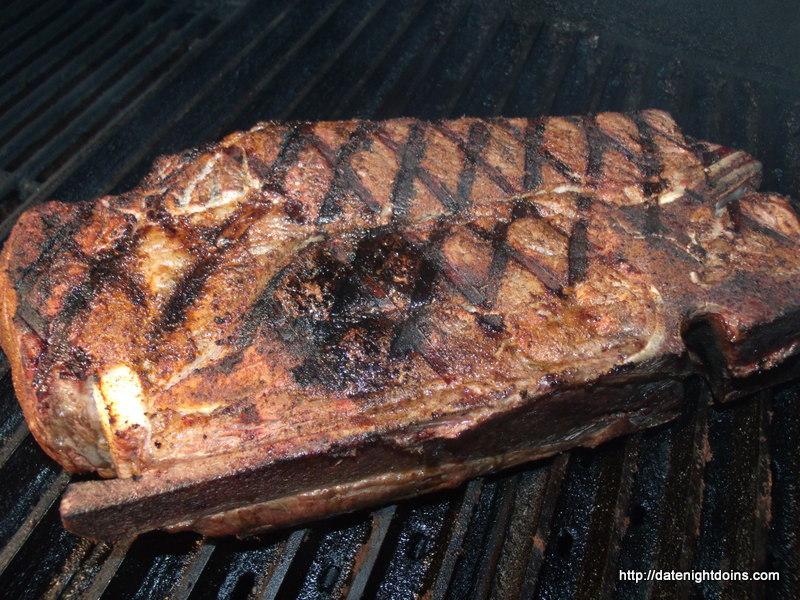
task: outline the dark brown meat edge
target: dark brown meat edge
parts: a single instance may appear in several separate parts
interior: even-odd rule
[[[452,440],[436,438],[413,447],[390,445],[376,435],[348,441],[335,450],[308,451],[288,459],[255,466],[239,466],[227,476],[207,478],[203,468],[148,472],[140,478],[71,484],[60,507],[65,526],[74,533],[108,540],[165,526],[172,531],[189,529],[213,536],[259,533],[455,486],[469,478],[534,460],[580,445],[592,447],[613,438],[670,421],[679,415],[684,386],[680,380],[644,372],[613,375],[601,383],[574,389],[556,389],[533,406],[493,418],[475,430]],[[676,357],[667,369],[680,374],[688,365]],[[209,505],[230,506],[229,510],[209,515],[205,514]],[[320,485],[320,473],[324,473],[325,485]]]

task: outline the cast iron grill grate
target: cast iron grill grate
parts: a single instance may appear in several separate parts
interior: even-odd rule
[[[283,0],[276,2],[46,0],[40,3],[8,2],[0,17],[0,212],[4,237],[21,209],[51,197],[71,201],[125,189],[141,178],[156,155],[196,146],[263,119],[309,119],[567,114],[656,107],[670,110],[687,133],[748,150],[766,163],[765,188],[800,196],[800,83],[790,80],[775,84],[738,75],[728,64],[676,56],[656,46],[599,33],[590,26],[549,20],[529,3],[403,0]],[[0,597],[15,598],[587,598],[795,598],[800,592],[798,485],[800,470],[800,387],[790,385],[723,408],[713,407],[700,381],[688,385],[686,414],[674,424],[471,482],[458,489],[244,541],[155,533],[111,545],[90,543],[65,532],[58,521],[58,498],[70,479],[37,448],[20,416],[7,371],[0,382],[0,468],[5,485],[0,496]],[[619,569],[779,570],[782,580],[767,584],[666,582],[635,585],[617,581]]]

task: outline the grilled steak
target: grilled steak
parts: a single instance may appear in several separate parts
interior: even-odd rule
[[[155,528],[190,529],[209,534],[251,533],[458,484],[466,478],[665,422],[678,414],[682,380],[691,372],[706,372],[718,397],[732,398],[763,386],[762,372],[788,378],[795,370],[800,324],[800,223],[787,198],[757,192],[761,165],[745,153],[684,137],[668,114],[648,111],[574,118],[306,123],[264,123],[212,146],[161,159],[137,190],[91,202],[42,204],[21,216],[2,256],[2,342],[29,427],[43,448],[67,469],[117,478],[71,484],[61,506],[66,526],[77,533],[102,540]]]

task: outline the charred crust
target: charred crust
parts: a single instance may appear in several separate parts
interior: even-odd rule
[[[283,200],[283,209],[287,217],[292,221],[299,224],[305,223],[307,218],[302,203],[294,199],[288,197]]]
[[[643,175],[648,178],[654,178],[659,177],[663,171],[663,165],[661,159],[658,145],[655,141],[654,136],[654,129],[646,120],[643,113],[636,113],[632,119],[638,130],[639,137],[638,141],[643,151],[642,156],[638,163]]]
[[[347,192],[351,191],[356,194],[363,203],[373,210],[381,210],[368,188],[363,185],[353,171],[350,162],[355,153],[371,150],[373,140],[371,136],[379,126],[372,122],[365,121],[360,123],[336,152],[324,145],[320,138],[315,139],[314,144],[323,154],[330,161],[333,173],[328,189],[320,205],[318,223],[327,223],[332,221],[342,213],[342,203]]]
[[[506,329],[503,317],[499,314],[486,313],[475,316],[478,323],[485,332],[490,335],[500,335],[504,333]]]
[[[586,276],[588,268],[588,228],[587,223],[583,220],[579,220],[574,223],[569,240],[568,249],[568,282],[571,287],[583,281]]]

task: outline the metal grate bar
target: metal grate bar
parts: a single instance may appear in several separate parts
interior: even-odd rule
[[[0,33],[3,33],[12,27],[16,28],[19,22],[25,18],[37,8],[41,7],[42,3],[34,3],[24,0],[17,0],[6,4],[3,15],[4,21],[0,23]]]
[[[18,98],[26,95],[32,87],[47,82],[46,88],[52,93],[55,82],[47,77],[55,72],[62,81],[64,71],[63,66],[71,61],[74,63],[73,57],[85,46],[98,36],[98,32],[108,27],[109,21],[125,22],[118,17],[125,12],[121,5],[108,5],[93,13],[91,17],[59,42],[51,45],[39,56],[34,60],[26,63],[24,70],[20,71],[14,76],[6,79],[0,87],[0,110],[3,114],[3,120],[7,118],[8,114],[7,110],[13,102],[14,97]]]
[[[22,421],[12,433],[2,441],[2,447],[0,447],[0,469],[5,465],[11,456],[28,436],[29,430],[26,422]]]
[[[404,16],[399,25],[393,28],[393,32],[367,67],[363,69],[357,82],[348,88],[344,96],[340,98],[330,113],[332,119],[338,119],[343,118],[354,97],[362,88],[375,71],[383,62],[386,57],[396,46],[412,25],[419,28],[424,24],[417,22],[417,17],[423,12],[422,8],[431,5],[425,0],[416,0],[413,6]]]
[[[634,475],[639,453],[640,434],[628,438],[610,443],[612,447],[603,449],[601,468],[598,479],[597,494],[587,537],[587,549],[578,575],[575,598],[590,600],[599,597],[609,597],[619,579],[616,565],[626,520],[629,516],[630,500]]]
[[[436,579],[429,593],[430,598],[437,599],[444,598],[447,593],[448,586],[453,575],[471,517],[480,497],[484,479],[474,479],[467,483],[458,509],[453,518],[448,535],[447,545],[443,546],[442,561],[438,566]]]
[[[402,56],[403,42],[407,40],[409,35],[421,37],[420,31],[427,31],[427,22],[435,12],[433,3],[423,3],[418,0],[400,0],[385,5],[355,43],[342,54],[339,61],[341,68],[331,68],[320,80],[314,91],[296,109],[292,117],[305,120],[321,119],[330,120],[336,111],[344,108],[343,101],[345,96],[350,97],[360,91],[360,87],[372,74],[397,67],[397,63],[385,58],[390,52],[397,56]],[[279,95],[279,105],[286,103],[285,97],[291,98],[291,88]],[[369,62],[365,62],[365,57],[369,57]]]
[[[121,569],[127,548],[108,550],[75,544],[59,555],[49,593],[83,594],[90,599],[106,592],[144,598],[148,593],[205,599],[215,593],[194,582],[225,580],[230,595],[279,597],[301,588],[305,565],[319,563],[323,537],[330,544],[353,531],[366,532],[363,539],[345,542],[358,550],[329,577],[332,588],[302,588],[308,597],[393,597],[393,591],[454,597],[464,590],[477,597],[511,598],[547,593],[562,598],[571,590],[543,586],[554,566],[565,528],[573,527],[572,547],[586,545],[567,568],[577,598],[612,592],[622,598],[643,597],[622,586],[614,587],[617,567],[638,560],[632,568],[662,564],[675,569],[677,555],[689,566],[713,564],[724,556],[743,564],[764,559],[743,541],[765,535],[756,512],[773,498],[759,487],[770,472],[774,488],[784,490],[785,498],[773,507],[768,556],[786,573],[799,564],[791,526],[797,524],[797,504],[791,491],[797,478],[796,442],[772,438],[796,426],[796,397],[785,406],[763,400],[757,408],[704,409],[709,414],[599,449],[587,460],[581,451],[506,479],[482,481],[468,512],[470,487],[398,507],[387,518],[350,517],[319,527],[328,534],[294,532],[284,544],[271,537],[242,547],[231,541],[221,556],[220,547],[180,551],[181,558],[166,560],[164,553],[139,546]],[[47,157],[57,168],[30,200],[35,202],[57,189],[94,193],[135,174],[152,149],[215,136],[230,124],[273,109],[287,117],[307,110],[328,116],[329,107],[372,115],[382,111],[427,111],[438,116],[472,106],[477,114],[565,112],[654,105],[673,108],[694,132],[710,131],[722,137],[742,135],[750,147],[770,139],[765,151],[782,171],[767,174],[784,187],[799,177],[790,165],[799,145],[792,135],[790,110],[782,108],[788,131],[777,128],[769,111],[786,104],[752,89],[744,100],[739,86],[671,62],[618,45],[613,47],[577,29],[562,26],[534,28],[538,36],[521,38],[507,55],[503,35],[517,36],[513,15],[484,20],[474,51],[455,56],[456,39],[474,30],[463,26],[483,9],[467,3],[442,8],[443,21],[431,27],[432,3],[416,3],[399,17],[400,28],[355,80],[354,88],[326,93],[347,77],[334,71],[361,68],[356,56],[376,35],[373,27],[395,8],[389,2],[363,11],[343,5],[272,76],[259,49],[272,49],[267,42],[239,52],[253,37],[245,34],[220,64],[223,68],[197,67],[192,77],[180,75],[128,102],[125,115],[100,125],[85,151],[61,165],[57,156]],[[560,511],[582,473],[585,487],[593,492],[592,510],[578,525]],[[749,471],[738,482],[733,465],[704,464],[706,433],[715,457],[738,448]],[[734,492],[736,512],[748,516],[743,523],[719,513],[718,500],[725,490]],[[438,546],[418,534],[423,511],[431,511],[429,532],[440,532],[448,543]],[[23,560],[51,524],[52,509],[12,564]],[[399,589],[383,583],[405,566],[414,572]],[[463,518],[464,525],[435,521],[442,506]],[[665,585],[646,588],[647,596],[672,597],[676,589]],[[126,568],[138,561],[152,563],[141,581]],[[792,581],[771,587],[775,597],[792,597]],[[247,73],[257,73],[257,89],[236,87]],[[204,78],[212,72],[211,83],[182,93],[179,87]],[[104,144],[121,149],[116,156],[96,160]],[[736,525],[723,543],[711,548],[714,531],[731,531]],[[237,565],[229,583],[225,573],[207,573],[228,564]],[[698,490],[705,480],[707,495],[685,499],[686,489]],[[769,443],[746,437],[753,429],[768,433]],[[201,61],[199,52],[179,68],[188,70]],[[316,21],[312,16],[292,40],[293,44]],[[8,422],[3,431],[9,441],[18,430]],[[156,583],[158,566],[169,584]],[[306,11],[309,3],[297,3],[290,10]],[[409,39],[428,41],[408,50]],[[226,102],[225,87],[232,83],[231,102]],[[275,44],[275,52],[294,47],[288,44]],[[493,79],[506,70],[514,77]],[[450,546],[463,554],[451,559]],[[481,572],[474,569],[484,561],[489,567]],[[708,594],[731,590],[709,587]],[[769,408],[777,421],[766,422]],[[338,18],[351,24],[339,29]],[[487,519],[487,506],[497,512]],[[714,118],[734,112],[731,119]],[[8,568],[3,583],[13,576]]]
[[[200,43],[194,45],[165,72],[149,83],[147,90],[121,110],[117,111],[116,115],[88,140],[82,143],[81,152],[76,154],[59,167],[48,179],[37,193],[28,198],[13,210],[0,226],[0,239],[4,239],[20,214],[28,207],[45,199],[57,189],[62,189],[68,176],[75,177],[78,169],[88,169],[91,174],[102,177],[96,168],[100,161],[94,161],[95,157],[107,154],[102,151],[102,145],[108,143],[112,135],[117,134],[121,136],[120,129],[125,122],[129,124],[132,116],[152,116],[145,108],[150,105],[154,96],[166,86],[186,76],[187,68],[203,51],[220,43],[226,33],[238,26],[247,30],[239,20],[246,17],[247,12],[243,10],[243,14],[236,14],[222,27],[217,28]],[[170,89],[174,92],[169,98],[177,100],[181,97],[180,90],[173,85]],[[84,183],[81,187],[88,194],[92,194],[92,189]],[[126,148],[124,141],[120,147]],[[67,194],[61,194],[62,199]]]
[[[127,18],[117,20],[108,28],[104,17],[98,24],[105,29],[102,34],[93,37],[90,43],[71,56],[69,60],[63,64],[42,66],[47,70],[58,69],[50,77],[42,76],[42,81],[36,83],[34,89],[24,89],[20,92],[22,85],[9,83],[0,97],[11,97],[10,103],[15,103],[0,115],[0,135],[5,136],[16,128],[24,125],[32,118],[31,114],[41,109],[42,105],[58,95],[59,91],[77,85],[82,77],[88,76],[93,70],[92,66],[103,60],[112,60],[117,51],[116,46],[126,42],[128,37],[145,23],[152,7],[157,4],[159,0],[152,0]],[[57,52],[56,56],[60,61],[64,58],[63,54]],[[29,82],[33,77],[27,77]]]
[[[170,128],[194,108],[234,69],[241,66],[242,61],[263,40],[275,32],[278,26],[299,4],[298,0],[291,0],[264,26],[256,28],[259,4],[255,3],[245,7],[243,14],[215,31],[213,55],[204,54],[213,60],[214,65],[205,65],[201,72],[200,63],[192,60],[196,56],[188,56],[162,77],[160,81],[169,81],[173,75],[180,75],[162,90],[132,106],[125,116],[126,127],[135,131],[142,130],[148,131],[148,136],[143,140],[118,127],[107,128],[109,137],[104,141],[124,150],[111,156],[104,156],[101,150],[93,149],[92,153],[71,176],[68,184],[59,186],[59,190],[69,196],[72,192],[69,188],[80,190],[82,194],[96,196],[116,185],[137,162],[141,161]],[[203,121],[206,127],[213,120],[210,116]],[[198,88],[196,76],[205,84]],[[238,45],[242,40],[248,40],[244,46]]]
[[[294,113],[296,109],[311,91],[328,72],[331,67],[336,63],[376,15],[384,6],[387,0],[378,0],[373,5],[350,32],[349,34],[323,64],[321,68],[312,76],[308,78],[306,84],[300,91],[295,94],[293,99],[287,106],[282,109],[277,118],[279,120],[286,120]]]
[[[269,28],[275,30],[274,36],[260,35],[249,43],[240,53],[240,60],[247,55],[261,56],[263,61],[246,61],[243,65],[233,60],[227,67],[230,72],[192,99],[180,117],[158,134],[160,147],[182,149],[193,142],[182,139],[197,140],[200,135],[212,141],[230,129],[228,124],[241,115],[256,93],[271,81],[290,64],[290,58],[298,53],[331,18],[343,4],[343,0],[338,0],[332,4],[321,4],[313,24],[307,30],[302,26],[308,22],[309,14],[298,7],[284,11],[270,23]],[[152,158],[139,153],[117,171],[117,176],[110,180],[105,190],[109,190],[111,184],[118,185],[125,178],[121,188],[129,187],[145,173]],[[281,58],[276,61],[270,61],[269,56],[277,51]],[[291,33],[296,31],[304,33],[295,38]],[[282,44],[289,44],[288,50]]]
[[[533,598],[535,593],[546,552],[552,532],[552,524],[558,499],[571,458],[571,454],[563,454],[556,457],[547,470],[547,481],[541,493],[537,498],[537,513],[535,533],[532,537],[533,543],[530,549],[519,595],[521,599]]]
[[[82,565],[86,559],[92,555],[92,551],[94,544],[91,540],[85,539],[80,539],[71,549],[66,556],[62,564],[62,568],[51,578],[45,591],[41,596],[41,600],[56,600],[64,597],[63,593],[70,583],[76,572]]]
[[[396,505],[392,505],[371,513],[372,529],[369,537],[363,546],[363,550],[355,560],[354,574],[345,600],[357,600],[363,597],[368,582],[387,535],[388,531],[397,509]]]
[[[30,512],[27,518],[0,552],[0,575],[4,572],[11,561],[50,508],[56,501],[69,483],[70,477],[68,472],[62,471],[57,477]]]
[[[128,538],[110,545],[101,542],[96,545],[84,563],[74,570],[72,577],[63,595],[64,598],[88,600],[100,597],[122,562],[125,555],[133,542],[133,538]]]
[[[490,60],[494,63],[504,63],[508,65],[506,69],[499,70],[488,64],[480,67],[477,79],[470,88],[470,93],[463,94],[461,99],[450,112],[451,115],[465,115],[484,114],[489,107],[489,114],[496,116],[502,115],[509,99],[520,78],[523,69],[530,58],[531,51],[538,40],[544,28],[543,22],[537,22],[523,26],[519,32],[514,29],[506,35],[522,38],[518,43],[509,42],[510,49],[507,61],[498,60],[496,47],[489,48],[484,54],[484,62]],[[512,19],[507,18],[505,27],[512,28],[517,24]],[[501,30],[500,35],[505,34],[506,30]]]
[[[710,399],[706,389],[688,392],[694,396],[689,399],[699,404],[687,426],[676,430],[673,438],[664,498],[661,503],[664,512],[659,533],[659,546],[652,564],[653,568],[689,570],[693,559],[693,541],[700,524],[700,508],[702,504],[702,483],[708,432],[708,403]],[[673,582],[648,582],[653,598],[682,598],[688,595],[691,586],[675,586]]]
[[[184,600],[189,597],[199,577],[217,546],[214,543],[204,539],[198,542],[198,548],[191,556],[182,573],[168,593],[169,600]]]
[[[419,101],[423,95],[428,99],[424,107],[416,107],[414,112],[417,117],[433,119],[453,116],[453,109],[475,77],[490,46],[496,42],[496,35],[503,23],[504,12],[479,4],[473,5],[464,22],[460,24],[459,31],[462,35],[451,37],[439,56],[438,60],[446,62],[446,67],[433,69],[437,74],[437,78],[428,78],[412,97]],[[455,62],[451,60],[451,56],[460,56],[459,60]],[[446,90],[446,99],[441,97]]]
[[[280,561],[274,570],[273,570],[262,591],[256,594],[258,600],[275,600],[281,597],[278,594],[291,565],[301,545],[308,534],[309,529],[300,529],[293,531],[285,543],[281,555]]]
[[[203,16],[199,15],[187,23],[178,36],[171,32],[164,35],[166,29],[173,24],[173,18],[182,11],[177,5],[157,23],[141,30],[131,43],[120,49],[120,56],[132,50],[128,63],[135,59],[141,48],[150,46],[157,39],[160,43],[122,77],[118,76],[121,68],[119,56],[113,57],[84,80],[76,85],[20,130],[0,148],[0,166],[15,169],[34,177],[45,164],[50,156],[57,156],[79,136],[81,131],[95,121],[135,87],[162,61],[182,43],[181,37],[190,35],[203,24]],[[54,136],[48,135],[69,116],[67,126],[59,129],[59,133]],[[26,150],[31,147],[38,148],[29,158],[25,159]],[[45,137],[48,141],[43,143],[37,136]]]
[[[673,114],[677,114],[682,100],[686,86],[683,84],[685,73],[683,63],[674,59],[663,63],[653,71],[653,76],[654,80],[650,88],[651,94],[650,96],[652,105],[666,110]]]
[[[600,40],[595,36],[581,33],[577,40],[570,64],[564,78],[568,85],[560,85],[552,106],[559,106],[559,112],[573,114],[595,113],[600,110],[603,95],[608,83],[608,79],[614,48]]]
[[[393,93],[384,98],[380,105],[373,111],[372,118],[382,119],[402,115],[403,111],[399,108],[408,105],[413,93],[432,67],[434,61],[456,29],[456,25],[463,20],[467,11],[467,3],[461,2],[457,9],[450,12],[444,25],[439,29],[433,30],[422,56],[414,56],[400,79],[393,88]]]
[[[163,42],[138,63],[114,84],[105,89],[83,112],[81,117],[75,119],[39,147],[34,154],[27,158],[23,164],[18,165],[10,178],[0,188],[0,195],[7,193],[10,185],[19,181],[24,177],[35,178],[45,169],[52,160],[61,156],[82,136],[93,126],[97,117],[107,114],[120,102],[120,98],[134,91],[138,94],[139,83],[144,80],[164,62],[180,49],[185,40],[182,36],[174,34],[166,37]],[[189,22],[182,34],[189,35],[200,28],[204,22],[203,15],[197,15]],[[94,81],[88,81],[76,90],[76,95],[82,95]],[[20,142],[24,144],[24,138],[20,138]]]
[[[785,171],[785,189],[789,190],[795,200],[794,206],[796,211],[800,214],[800,205],[796,202],[800,196],[800,141],[795,133],[793,136],[790,131],[785,131],[784,135],[786,138],[783,145],[786,166]],[[796,103],[789,108],[786,120],[787,128],[796,132],[800,127],[800,103]]]
[[[66,10],[59,13],[57,18],[51,18],[49,24],[45,25],[34,35],[25,36],[24,40],[15,45],[13,50],[7,52],[0,63],[0,78],[10,78],[29,63],[35,61],[35,55],[54,43],[58,43],[62,37],[67,36],[80,21],[84,15],[85,6],[82,2],[69,3]]]
[[[488,538],[486,552],[482,554],[479,569],[473,585],[472,597],[485,599],[490,597],[499,560],[506,538],[514,504],[517,498],[517,492],[521,483],[521,477],[518,473],[505,478],[500,482],[498,509],[487,534]]]
[[[513,502],[507,526],[503,534],[504,538],[495,565],[489,597],[499,599],[520,597],[521,592],[526,575],[526,566],[535,544],[545,544],[542,540],[536,538],[536,529],[543,517],[541,511],[547,504],[544,499],[549,488],[548,483],[557,472],[559,477],[563,476],[563,465],[552,460],[547,460],[520,473],[515,486]]]
[[[264,88],[268,86],[287,66],[291,61],[314,37],[334,15],[343,4],[344,0],[333,0],[315,22],[304,33],[301,37],[284,52],[282,52],[280,57],[258,82],[249,89],[235,107],[232,108],[228,117],[221,120],[212,130],[212,137],[217,138],[230,127],[230,125]],[[371,17],[374,13],[367,16]]]
[[[569,62],[578,40],[577,34],[570,32],[559,32],[549,24],[537,38],[532,51],[515,89],[508,98],[508,114],[513,115],[523,115],[527,117],[542,115],[554,102],[569,67]]]
[[[800,586],[800,546],[797,539],[797,533],[800,529],[800,496],[797,491],[800,480],[800,421],[800,385],[777,390],[768,406],[771,416],[768,426],[768,451],[771,459],[770,465],[772,501],[769,508],[771,513],[769,540],[767,547],[767,568],[781,573],[780,580],[767,584],[765,598],[795,599]]]
[[[23,40],[30,37],[41,25],[41,23],[53,17],[54,13],[61,10],[68,3],[63,0],[50,0],[42,3],[29,3],[36,9],[29,12],[14,25],[14,34],[4,36],[5,45],[0,46],[0,65],[0,69],[8,68],[6,57],[10,49],[17,47],[21,44]],[[0,76],[6,72],[0,70]]]
[[[209,549],[204,549],[203,538],[197,534],[185,532],[172,534],[160,532],[146,536],[139,536],[133,543],[105,589],[104,596],[118,600],[138,598],[144,599],[155,598],[164,598],[175,592],[177,586],[193,584],[192,569],[196,562],[207,562]],[[188,570],[188,581],[182,581]],[[131,580],[135,581],[137,585],[130,585]]]
[[[709,437],[711,459],[707,463],[704,474],[704,493],[700,535],[697,540],[694,568],[698,570],[730,569],[749,572],[766,570],[766,552],[769,527],[769,507],[771,495],[769,476],[769,456],[766,441],[768,395],[761,393],[757,400],[752,400],[740,407],[722,407],[713,411]],[[739,594],[755,597],[764,596],[764,583],[755,581],[743,582],[718,582],[706,581],[699,586],[705,596],[732,597]],[[727,503],[727,511],[717,511],[712,508]]]

